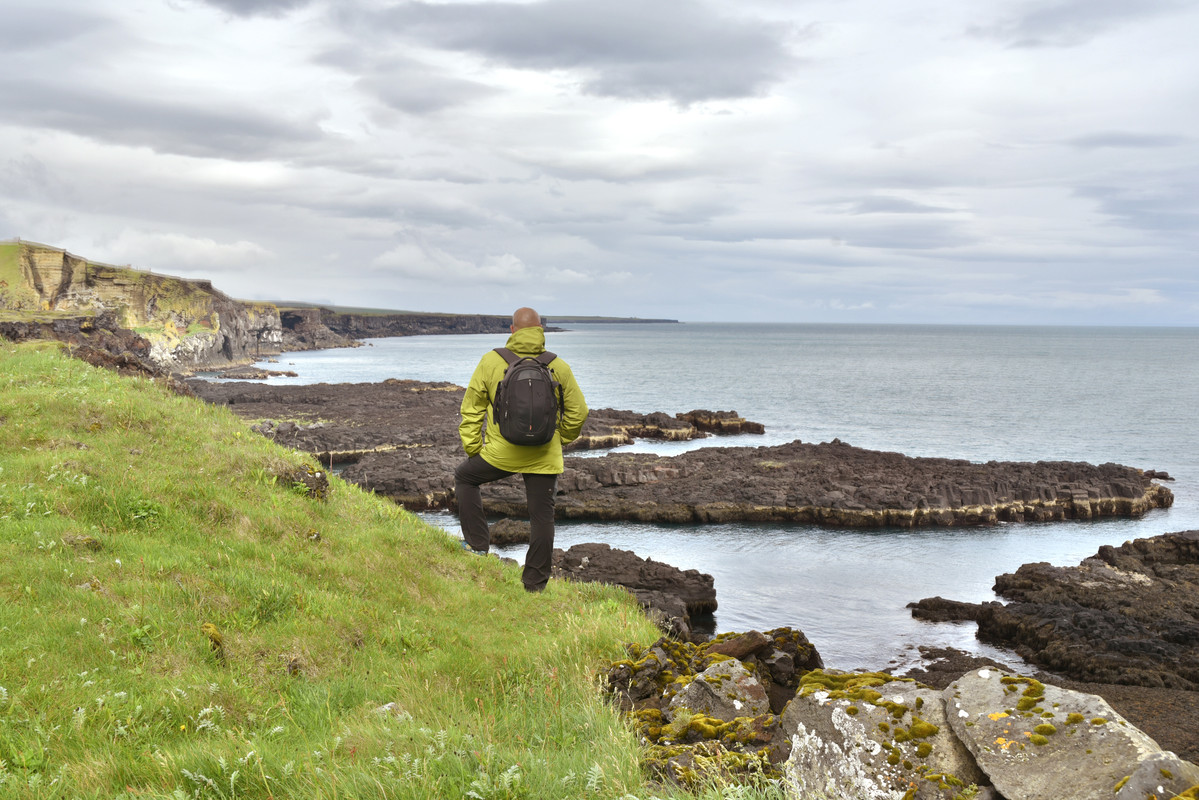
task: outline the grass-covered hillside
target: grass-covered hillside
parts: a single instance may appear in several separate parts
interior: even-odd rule
[[[288,477],[309,466],[306,457],[268,443],[225,410],[176,396],[150,381],[121,378],[60,355],[54,346],[0,343],[0,797],[125,798],[612,798],[650,795],[639,772],[637,742],[597,690],[596,669],[620,656],[624,641],[651,642],[658,634],[619,588],[551,582],[544,595],[525,594],[516,568],[463,552],[456,541],[391,504],[334,479],[327,499],[319,499]]]

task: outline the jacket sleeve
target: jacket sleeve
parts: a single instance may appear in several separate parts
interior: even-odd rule
[[[459,434],[464,450],[469,457],[479,453],[483,447],[483,425],[491,402],[486,380],[487,372],[483,357],[477,366],[466,389],[460,408]]]
[[[562,444],[567,444],[577,439],[588,416],[589,410],[583,394],[568,365],[563,369],[555,368],[563,393],[563,410],[558,430]]]

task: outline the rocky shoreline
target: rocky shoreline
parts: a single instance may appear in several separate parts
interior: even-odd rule
[[[1058,567],[1042,562],[1022,565],[1016,572],[997,576],[994,591],[1007,602],[961,603],[936,597],[909,604],[915,618],[933,621],[971,620],[978,624],[977,638],[1013,650],[1032,664],[1074,680],[1199,691],[1199,530],[1134,540],[1118,547],[1104,546],[1076,567]]]
[[[1090,520],[1105,517],[1136,517],[1174,502],[1164,474],[1115,464],[1094,465],[1078,462],[972,462],[950,459],[918,458],[857,448],[837,440],[819,444],[798,442],[768,447],[708,447],[671,457],[614,453],[596,457],[571,457],[572,452],[609,448],[638,439],[687,440],[709,436],[760,434],[764,428],[731,412],[639,413],[610,409],[594,409],[578,441],[569,446],[556,512],[563,519],[624,520],[695,524],[741,521],[787,522],[851,528],[974,526],[1026,521]],[[188,386],[206,401],[226,405],[274,441],[309,453],[353,483],[386,496],[414,511],[454,507],[452,472],[462,456],[457,434],[457,414],[463,390],[453,384],[395,380],[371,384],[277,386],[192,380]],[[483,488],[485,509],[494,516],[520,517],[525,514],[523,487],[512,478]]]
[[[995,640],[982,621],[1008,613],[1021,621],[1017,628],[1056,640],[1048,652],[1077,654],[1054,671],[1023,675],[1000,663],[950,650],[921,649],[929,665],[900,676],[882,672],[851,673],[825,669],[816,644],[792,628],[724,634],[709,641],[689,641],[670,635],[647,647],[635,645],[608,670],[607,687],[646,745],[645,767],[666,780],[692,785],[715,763],[726,772],[781,777],[788,797],[805,798],[814,790],[835,797],[938,798],[985,797],[1009,800],[1195,798],[1199,787],[1199,692],[1194,681],[1199,641],[1199,530],[1108,546],[1074,569],[1032,564],[997,579],[996,590],[1013,599],[1009,604],[954,604],[938,599],[912,604],[920,618],[980,619],[979,638]],[[1090,625],[1062,613],[1069,604],[1075,614],[1101,606],[1109,612],[1108,627]],[[605,546],[583,545],[589,558],[602,562],[612,557]],[[1016,652],[1039,663],[1038,653],[1023,643]],[[688,575],[680,585],[703,585]]]
[[[836,775],[847,791],[899,798],[955,798],[973,784],[980,798],[1086,797],[1147,798],[1159,787],[1181,797],[1199,783],[1199,746],[1199,695],[1192,682],[1193,638],[1199,616],[1191,572],[1198,568],[1196,534],[1178,534],[1101,551],[1080,573],[1034,564],[997,580],[996,590],[1016,603],[971,605],[925,600],[926,618],[979,620],[979,636],[1014,650],[1045,671],[1026,677],[1001,664],[950,651],[927,654],[932,663],[908,676],[823,670],[816,646],[795,629],[724,635],[708,642],[691,632],[691,615],[717,608],[710,576],[675,569],[596,543],[555,552],[555,576],[573,580],[597,580],[627,586],[668,636],[651,647],[637,647],[609,673],[610,688],[646,741],[646,766],[663,778],[686,783],[707,769],[781,776],[795,798],[817,788],[821,776]],[[1173,502],[1165,474],[1122,466],[1058,462],[978,464],[867,451],[836,441],[817,445],[798,442],[771,447],[709,447],[671,458],[629,454],[568,458],[558,509],[562,516],[692,522],[783,519],[839,526],[989,525],[998,522],[1136,516]],[[455,422],[462,389],[453,385],[390,380],[382,384],[275,387],[244,383],[191,385],[202,398],[227,405],[266,436],[345,467],[342,476],[416,509],[453,507],[451,471],[461,457]],[[758,433],[762,428],[732,412],[638,413],[603,408],[595,412],[574,450],[603,449],[638,438],[685,440],[709,435]],[[523,492],[515,480],[484,495],[491,514],[523,516]],[[1086,596],[1108,617],[1116,609],[1137,609],[1144,629],[1092,625]],[[493,526],[497,536],[520,536],[520,524],[509,518]],[[1068,793],[1079,770],[1095,777],[1079,794]],[[744,689],[724,711],[708,701]],[[983,728],[957,723],[964,711]],[[1084,667],[1088,651],[1104,669]],[[1111,655],[1129,651],[1136,657],[1119,663]],[[1011,743],[994,757],[998,739]]]

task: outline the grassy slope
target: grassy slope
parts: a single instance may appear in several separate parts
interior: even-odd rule
[[[251,434],[227,410],[171,395],[153,382],[124,379],[62,356],[51,346],[0,344],[0,780],[3,797],[464,797],[612,797],[643,792],[635,741],[595,691],[594,670],[626,641],[650,641],[657,635],[623,592],[605,586],[552,583],[542,596],[526,595],[514,567],[461,552],[454,540],[394,506],[335,479],[328,503],[312,499],[277,477],[304,465],[305,458]],[[223,657],[200,627],[214,624],[223,637]]]

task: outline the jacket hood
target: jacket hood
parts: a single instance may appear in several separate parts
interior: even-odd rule
[[[514,353],[522,357],[534,357],[545,351],[545,337],[543,327],[529,327],[520,329],[511,334],[507,341],[505,346]]]

